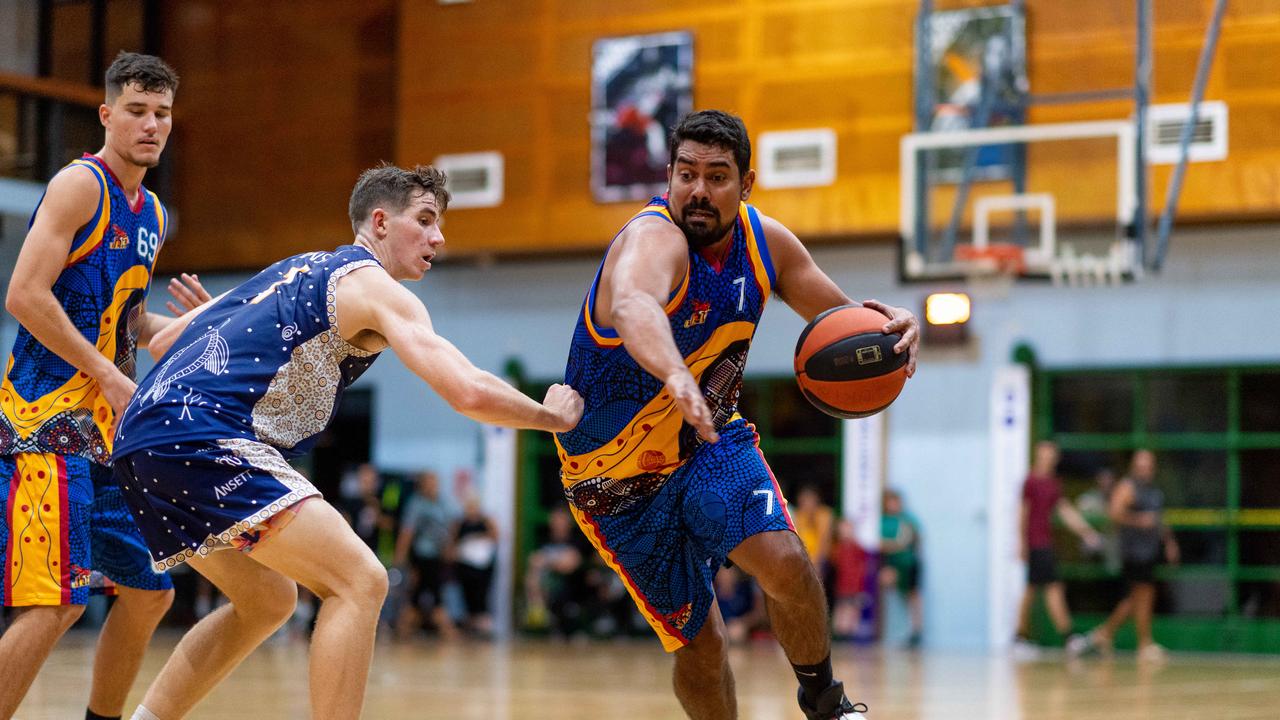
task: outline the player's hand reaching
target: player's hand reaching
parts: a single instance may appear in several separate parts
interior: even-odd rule
[[[895,353],[909,352],[906,370],[907,377],[913,376],[915,371],[919,340],[919,324],[915,314],[906,308],[889,306],[875,300],[865,300],[861,304],[889,316],[890,320],[881,330],[887,334],[896,333],[901,334],[901,339],[894,347]]]
[[[211,295],[206,291],[195,274],[182,273],[179,278],[171,278],[167,288],[174,300],[166,301],[166,307],[173,316],[178,317],[212,299]]]
[[[689,371],[685,369],[674,373],[666,379],[666,387],[683,415],[685,421],[694,427],[700,437],[709,442],[718,442],[719,436],[714,426],[711,410],[699,386]]]
[[[117,369],[113,368],[114,372],[109,373],[104,377],[96,378],[103,395],[111,407],[116,417],[122,415],[133,395],[136,390],[136,384],[125,375]]]
[[[548,388],[543,405],[554,414],[557,419],[556,425],[550,429],[554,432],[566,432],[574,428],[578,423],[582,416],[584,408],[584,401],[581,395],[570,386],[562,384],[554,384]]]

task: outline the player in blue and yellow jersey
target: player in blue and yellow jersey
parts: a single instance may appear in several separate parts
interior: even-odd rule
[[[615,237],[587,294],[572,341],[565,382],[584,393],[585,413],[579,426],[557,436],[565,495],[582,530],[621,579],[667,650],[675,653],[674,692],[691,718],[726,720],[737,716],[733,677],[727,661],[724,623],[714,601],[712,578],[726,558],[757,579],[765,595],[772,626],[797,675],[801,708],[811,720],[861,717],[866,707],[849,702],[831,669],[826,604],[820,583],[790,519],[779,488],[758,447],[754,428],[738,413],[737,402],[749,347],[767,299],[775,293],[806,320],[851,300],[819,269],[795,234],[746,203],[754,181],[747,130],[739,118],[716,110],[686,115],[670,136],[669,191],[636,214]],[[885,331],[903,334],[895,351],[910,353],[907,374],[914,373],[918,323],[910,311],[866,301],[887,316]]]
[[[145,379],[119,422],[115,473],[159,569],[187,562],[219,588],[231,603],[200,620],[183,638],[132,716],[137,720],[182,718],[256,646],[292,615],[300,582],[322,600],[312,639],[310,678],[312,717],[355,718],[362,706],[378,617],[388,587],[385,567],[330,504],[311,500],[320,493],[284,460],[308,451],[332,420],[343,392],[387,347],[457,411],[486,423],[555,431],[571,429],[582,415],[582,398],[569,387],[554,385],[540,404],[474,364],[433,329],[426,307],[400,281],[422,279],[445,240],[439,226],[449,198],[443,173],[432,168],[381,166],[360,175],[348,206],[355,240],[332,251],[306,253],[281,260],[217,299],[189,313],[156,336],[150,353],[166,355]]]
[[[5,606],[25,607],[0,640],[0,717],[12,715],[54,644],[83,611],[92,577],[105,576],[120,594],[102,631],[95,662],[88,717],[119,717],[153,630],[173,599],[169,577],[151,572],[147,550],[112,478],[110,468],[113,424],[133,393],[136,350],[172,319],[145,311],[156,256],[168,229],[168,215],[156,196],[141,185],[145,172],[158,163],[171,128],[171,109],[178,80],[172,69],[155,56],[121,53],[106,72],[106,100],[98,112],[106,134],[102,150],[72,162],[52,179],[33,217],[9,286],[5,308],[21,323],[0,387],[0,479],[5,490],[0,545],[3,549],[0,583]],[[190,308],[208,298],[193,275],[169,284],[178,301]]]

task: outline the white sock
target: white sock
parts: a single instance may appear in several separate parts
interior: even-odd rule
[[[132,715],[130,720],[159,720],[159,718],[153,713],[148,710],[145,706],[139,705],[134,714]]]

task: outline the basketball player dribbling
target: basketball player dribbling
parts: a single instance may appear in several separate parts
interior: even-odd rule
[[[826,602],[818,577],[795,530],[778,487],[758,447],[754,428],[736,412],[748,348],[767,298],[774,292],[806,320],[851,300],[820,270],[794,233],[746,203],[754,182],[748,134],[740,118],[718,111],[703,111],[684,117],[671,135],[668,194],[651,202],[617,234],[584,301],[570,351],[565,381],[584,393],[586,408],[580,425],[557,436],[565,494],[581,528],[625,585],[667,651],[674,653],[674,691],[687,714],[696,720],[735,718],[737,711],[724,624],[714,601],[712,578],[726,557],[757,580],[764,592],[772,627],[799,680],[798,704],[810,720],[859,719],[866,706],[850,702],[832,672]],[[867,300],[866,305],[887,315],[883,331],[903,334],[894,351],[909,353],[908,374],[914,373],[919,323],[910,311]]]
[[[348,208],[356,239],[334,251],[306,253],[277,262],[246,282],[184,317],[155,341],[154,351],[170,348],[140,387],[121,420],[117,438],[116,476],[160,570],[187,561],[232,601],[198,622],[178,644],[133,717],[170,720],[183,717],[269,635],[292,615],[299,582],[323,600],[312,638],[310,673],[311,714],[315,718],[355,718],[362,707],[377,621],[389,583],[384,567],[330,504],[284,460],[307,452],[331,421],[343,393],[387,347],[455,409],[479,422],[560,432],[576,425],[583,400],[570,387],[554,385],[540,404],[470,362],[457,348],[435,333],[426,308],[400,281],[422,279],[444,240],[439,223],[449,200],[444,174],[432,168],[381,166],[360,175]]]
[[[152,573],[147,550],[111,476],[112,427],[133,392],[137,347],[146,347],[159,330],[175,320],[144,310],[156,256],[165,240],[169,217],[157,197],[141,184],[148,169],[158,164],[172,126],[171,110],[179,78],[167,64],[153,56],[122,52],[105,72],[106,101],[98,110],[106,135],[102,150],[74,161],[52,178],[37,208],[13,271],[5,307],[21,323],[0,392],[0,476],[5,484],[0,581],[5,606],[23,608],[0,640],[0,719],[12,716],[57,640],[80,615],[100,572],[119,593],[99,637],[86,718],[119,718],[152,633],[172,601],[172,585],[167,575]],[[193,275],[168,286],[177,301],[189,310],[209,298]]]

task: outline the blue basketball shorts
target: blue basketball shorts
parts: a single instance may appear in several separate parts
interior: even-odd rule
[[[169,575],[153,573],[147,546],[113,478],[111,469],[82,457],[45,453],[23,453],[0,456],[0,474],[5,490],[3,519],[0,523],[0,545],[4,553],[0,579],[5,606],[86,604],[91,590],[111,590],[112,584],[143,590],[166,590],[173,587]]]
[[[288,520],[288,509],[320,492],[305,478],[291,467],[276,448],[255,440],[233,439],[212,441],[190,441],[141,449],[115,460],[116,478],[151,552],[151,566],[160,572],[198,555],[204,556],[215,550],[248,548]]]
[[[702,627],[715,600],[712,581],[728,554],[747,538],[762,532],[795,531],[780,489],[759,448],[754,426],[739,418],[722,428],[719,442],[703,445],[661,486],[649,501],[637,503],[616,514],[591,514],[570,506],[581,528],[609,566],[619,574],[640,611],[670,653],[688,644]]]

